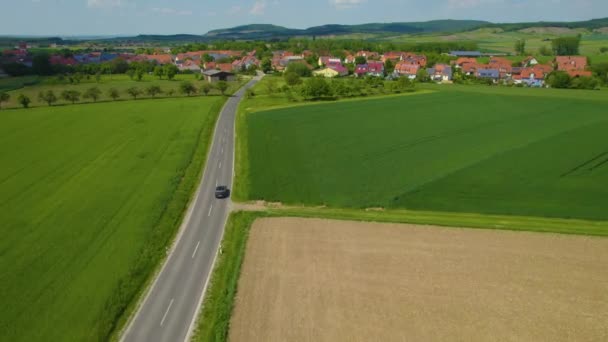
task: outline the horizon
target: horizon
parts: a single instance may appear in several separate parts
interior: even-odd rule
[[[423,22],[437,20],[477,20],[495,23],[544,22],[564,22],[581,21],[608,17],[608,2],[601,0],[575,0],[567,2],[560,0],[541,0],[531,3],[524,0],[429,0],[423,3],[418,3],[411,0],[402,1],[392,0],[312,0],[306,4],[282,0],[228,0],[215,4],[202,4],[193,0],[153,0],[144,2],[140,0],[62,0],[54,2],[47,0],[32,0],[9,4],[12,10],[0,12],[0,36],[35,37],[113,37],[143,35],[167,35],[182,34],[203,35],[209,31],[253,24],[269,24],[297,29],[333,24],[344,25],[354,25],[371,23],[412,22]],[[49,22],[49,18],[55,18],[53,32],[43,25]],[[14,13],[27,14],[29,25],[23,25],[23,16]],[[387,11],[388,6],[395,10]]]

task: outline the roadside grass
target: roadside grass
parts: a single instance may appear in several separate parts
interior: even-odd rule
[[[608,181],[602,157],[607,147],[600,137],[608,124],[608,118],[603,110],[608,101],[602,91],[585,91],[432,85],[425,85],[423,89],[438,90],[428,94],[291,107],[239,115],[240,128],[248,130],[237,152],[248,149],[237,161],[237,199],[281,202],[290,205],[322,205],[351,208],[380,207],[438,211],[607,220],[608,191],[599,185]],[[588,165],[590,170],[567,173],[580,165]]]
[[[241,212],[232,212],[228,220],[221,245],[221,251],[216,260],[215,266],[205,296],[202,309],[198,318],[196,330],[192,341],[218,342],[227,340],[230,321],[241,267],[245,253],[249,230],[256,218],[267,216],[264,212]]]
[[[154,271],[165,256],[167,247],[176,232],[204,164],[215,122],[225,98],[211,97],[176,100],[140,101],[31,109],[27,111],[8,111],[0,113],[2,145],[0,180],[0,232],[3,236],[0,247],[4,254],[0,261],[3,289],[0,295],[3,308],[0,318],[0,340],[21,341],[45,340],[62,341],[109,340],[125,322]]]
[[[0,81],[0,87],[2,87],[2,81],[6,81],[10,84],[13,84],[13,90],[8,92],[12,98],[1,107],[4,109],[17,108],[22,108],[18,101],[18,95],[24,94],[31,98],[31,102],[30,107],[47,107],[47,103],[39,101],[38,94],[50,90],[54,91],[59,100],[55,105],[71,105],[71,102],[67,102],[60,98],[61,92],[65,90],[74,90],[79,91],[82,95],[88,88],[96,87],[101,90],[101,95],[97,102],[115,102],[108,96],[108,91],[112,88],[116,89],[120,95],[119,101],[134,100],[127,92],[127,88],[136,87],[140,89],[143,93],[136,99],[150,99],[151,97],[145,93],[146,89],[151,86],[159,86],[164,93],[157,95],[153,98],[182,97],[188,97],[179,91],[180,84],[184,81],[190,81],[198,90],[205,81],[196,79],[194,74],[177,74],[174,80],[160,79],[147,75],[140,81],[131,80],[127,75],[103,75],[100,82],[96,82],[93,76],[88,79],[83,79],[79,84],[68,84],[56,81],[56,77],[48,77],[36,79],[29,77],[11,78]],[[236,81],[234,82],[229,82],[229,87],[225,94],[232,94],[243,85],[244,81]],[[210,92],[208,96],[217,96],[221,95],[218,89],[213,88]],[[75,103],[92,103],[92,99],[86,99],[81,96],[80,101]],[[190,97],[204,95],[198,93]],[[173,91],[171,95],[166,94],[169,91]]]

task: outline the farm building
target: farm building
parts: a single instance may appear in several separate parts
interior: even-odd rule
[[[236,79],[234,74],[230,72],[218,70],[208,70],[203,72],[203,75],[206,81],[210,83],[214,83],[220,81],[233,81]]]

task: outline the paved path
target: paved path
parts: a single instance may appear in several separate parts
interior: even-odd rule
[[[185,341],[189,339],[213,266],[231,204],[230,200],[219,200],[214,197],[215,186],[219,184],[232,187],[234,150],[234,126],[237,107],[247,88],[253,86],[260,78],[256,77],[227,101],[219,117],[205,169],[203,178],[184,220],[182,227],[170,254],[136,314],[122,337],[122,341],[127,342]]]

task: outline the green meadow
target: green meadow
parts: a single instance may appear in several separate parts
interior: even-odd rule
[[[153,270],[164,255],[167,244],[173,236],[202,169],[216,118],[223,101],[221,97],[199,97],[188,99],[166,99],[14,110],[0,112],[0,249],[0,304],[0,341],[81,341],[106,340],[129,309]]]
[[[241,148],[241,165],[237,169],[243,184],[238,196],[252,200],[280,201],[289,204],[320,205],[355,208],[378,207],[422,210],[608,220],[608,188],[601,185],[608,183],[608,144],[603,137],[608,127],[608,99],[603,91],[584,91],[428,85],[430,92],[384,98],[290,107],[250,113],[243,117],[247,142]]]

